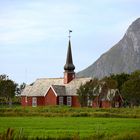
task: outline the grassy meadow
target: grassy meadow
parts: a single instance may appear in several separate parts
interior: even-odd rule
[[[0,117],[0,132],[2,132],[8,128],[12,128],[16,130],[17,132],[22,129],[23,129],[24,135],[31,137],[38,137],[36,136],[43,137],[47,137],[47,136],[55,138],[58,137],[68,136],[72,137],[73,135],[77,135],[77,134],[82,138],[94,135],[100,134],[105,135],[105,136],[110,138],[124,133],[136,132],[140,131],[140,119],[121,118],[102,118],[82,117]]]
[[[53,117],[103,117],[120,118],[140,118],[140,107],[134,108],[109,108],[105,109],[101,108],[75,108],[64,106],[57,106],[39,107],[24,107],[18,106],[20,107],[14,107],[10,108],[6,107],[0,107],[0,115],[1,117],[22,116],[36,116]]]
[[[136,108],[104,109],[82,108],[59,107],[38,107],[34,108],[28,107],[24,108],[20,107],[16,107],[12,108],[0,108],[0,139],[4,132],[9,128],[13,129],[15,135],[21,135],[28,138],[41,139],[70,139],[77,140],[81,139],[106,140],[106,139],[111,140],[131,140],[140,139],[140,108]]]

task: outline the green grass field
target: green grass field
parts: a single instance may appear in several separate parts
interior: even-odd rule
[[[72,137],[77,135],[82,138],[91,136],[96,135],[104,135],[104,137],[109,137],[107,138],[113,139],[113,137],[120,135],[128,134],[132,132],[140,132],[140,119],[126,118],[103,118],[83,117],[0,117],[0,132],[2,132],[8,128],[14,128],[18,133],[22,128],[25,136],[34,137],[38,137],[36,136],[43,137],[48,137],[48,136],[53,138],[69,136]]]
[[[14,135],[20,135],[25,136],[29,138],[36,138],[38,137],[43,139],[46,138],[49,140],[55,139],[62,140],[66,139],[67,140],[77,140],[81,139],[88,140],[140,140],[140,107],[134,108],[110,108],[106,109],[98,108],[74,108],[63,106],[58,106],[38,107],[34,108],[30,107],[24,107],[18,106],[20,107],[14,107],[10,108],[6,107],[0,107],[0,140],[1,140],[3,136],[7,136],[6,131],[9,128],[14,129]]]

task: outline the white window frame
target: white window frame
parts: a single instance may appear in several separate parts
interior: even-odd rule
[[[71,96],[67,96],[67,106],[72,106],[72,97]]]
[[[32,97],[32,107],[36,107],[37,105],[37,97]]]
[[[63,96],[59,96],[59,105],[63,105],[64,103],[64,97]]]

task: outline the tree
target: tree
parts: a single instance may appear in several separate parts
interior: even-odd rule
[[[17,86],[16,93],[16,95],[21,95],[21,93],[25,87],[26,85],[27,84],[23,82],[21,85]]]
[[[78,97],[81,107],[83,107],[87,106],[87,95],[88,89],[86,85],[82,85],[82,83],[77,91]]]
[[[77,91],[79,101],[82,107],[92,106],[91,105],[91,104],[93,100],[96,96],[95,95],[96,90],[94,90],[95,86],[96,88],[98,84],[98,79],[93,79],[95,80],[89,80],[91,81],[84,83],[86,84],[81,84],[81,85]]]
[[[0,75],[0,81],[5,80],[9,79],[8,78],[8,76],[4,74]]]
[[[124,84],[122,88],[122,92],[121,90],[123,96],[126,101],[127,102],[132,106],[136,105],[136,106],[140,104],[140,79],[131,80],[133,79],[129,80],[126,82]]]
[[[15,95],[15,93],[17,85],[16,83],[8,78],[8,76],[4,75],[0,75],[0,97],[4,98],[7,103],[9,103],[10,106],[12,103],[12,97],[16,96]]]
[[[110,75],[110,78],[116,81],[117,83],[117,90],[118,88],[120,92],[121,91],[122,85],[129,79],[130,75],[131,74],[122,73],[120,74],[114,74]]]
[[[133,72],[130,76],[128,81],[126,81],[122,87],[122,90],[121,91],[123,96],[126,101],[127,102],[132,106],[136,106],[140,105],[140,71],[137,71]]]
[[[111,78],[112,77],[106,77],[102,79],[101,82],[102,84],[102,82],[106,84],[103,85],[108,89],[116,89],[118,85],[117,81],[116,80]]]
[[[132,74],[131,72],[130,79],[140,79],[140,70],[138,70],[134,71]]]

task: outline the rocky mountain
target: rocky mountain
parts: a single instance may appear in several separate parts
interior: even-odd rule
[[[136,70],[140,69],[140,18],[139,18],[133,22],[129,27],[123,38],[115,45],[108,51],[101,56],[97,61],[85,69],[77,73],[77,76],[80,77],[94,77],[101,78],[105,76],[107,76],[111,74],[116,74],[124,72],[126,73],[130,73]]]

